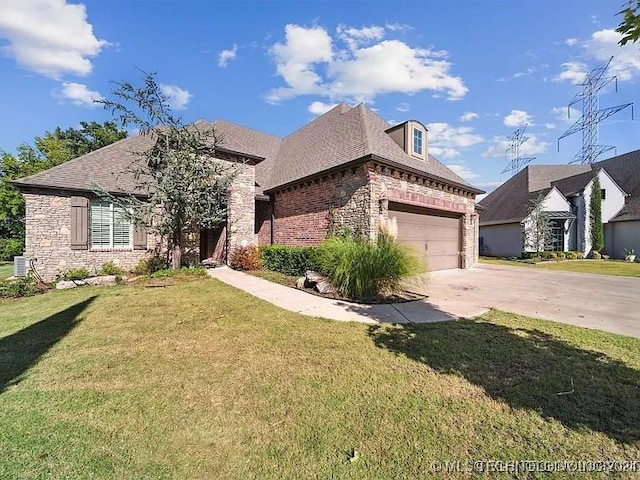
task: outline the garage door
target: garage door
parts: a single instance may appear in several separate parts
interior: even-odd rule
[[[461,216],[457,214],[452,214],[399,204],[389,203],[389,218],[396,217],[398,226],[398,240],[413,247],[427,263],[428,268],[430,271],[460,268],[461,227]]]

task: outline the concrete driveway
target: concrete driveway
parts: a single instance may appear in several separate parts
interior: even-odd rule
[[[478,312],[491,307],[528,316],[545,319],[632,336],[640,338],[640,278],[562,272],[530,268],[480,264],[470,270],[454,270],[431,272],[426,289],[429,303],[446,312],[462,308]]]

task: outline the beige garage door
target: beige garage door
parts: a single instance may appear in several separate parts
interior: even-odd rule
[[[461,215],[451,214],[398,204],[389,203],[389,218],[396,217],[398,226],[398,240],[413,247],[427,262],[428,269],[432,271],[439,270],[460,268],[461,228]]]

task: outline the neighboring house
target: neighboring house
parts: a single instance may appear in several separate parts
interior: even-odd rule
[[[530,221],[528,214],[531,202],[542,194],[544,198],[544,208],[550,215],[553,231],[552,238],[548,249],[559,251],[579,251],[587,255],[593,250],[590,235],[590,201],[595,175],[599,179],[602,198],[602,221],[605,225],[605,253],[615,258],[624,258],[626,249],[640,250],[640,149],[589,165],[530,165],[515,175],[480,202],[480,249],[482,254],[497,256],[520,256],[522,252],[533,250],[525,243]]]
[[[283,139],[221,120],[210,123],[198,120],[197,126],[212,126],[223,139],[215,158],[239,164],[241,169],[231,186],[227,224],[214,230],[200,232],[196,250],[201,260],[210,258],[226,262],[228,253],[240,245],[273,243],[296,246],[316,245],[324,239],[329,229],[347,227],[375,238],[381,218],[397,217],[400,240],[415,247],[431,269],[468,268],[478,261],[478,225],[475,198],[482,191],[472,186],[428,153],[427,130],[420,122],[411,120],[392,127],[364,105],[350,107],[343,103]],[[101,201],[93,193],[97,185],[115,194],[134,191],[135,181],[123,173],[139,151],[149,147],[148,137],[138,136],[125,139],[46,171],[14,182],[26,198],[26,256],[35,261],[39,273],[49,280],[62,270],[84,266],[97,268],[109,259],[129,268],[157,247],[155,239],[129,224],[115,206]]]

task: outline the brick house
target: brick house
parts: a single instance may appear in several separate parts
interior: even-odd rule
[[[471,267],[478,259],[478,221],[475,198],[482,191],[472,186],[428,153],[427,128],[413,119],[392,127],[361,103],[354,108],[342,103],[283,139],[221,120],[210,123],[198,121],[195,126],[211,126],[224,139],[215,156],[220,160],[236,164],[240,172],[231,185],[227,224],[217,230],[201,231],[194,250],[201,260],[209,258],[225,261],[229,252],[240,245],[255,244],[316,245],[324,239],[329,228],[348,227],[375,238],[381,218],[397,218],[399,240],[415,247],[432,270]],[[26,198],[26,257],[36,260],[36,268],[43,277],[51,279],[61,270],[83,266],[97,269],[109,259],[129,268],[159,246],[156,239],[126,222],[116,206],[101,201],[94,194],[97,185],[112,193],[135,192],[135,180],[123,174],[136,152],[149,146],[147,137],[138,136],[125,139],[43,172],[13,182]]]

